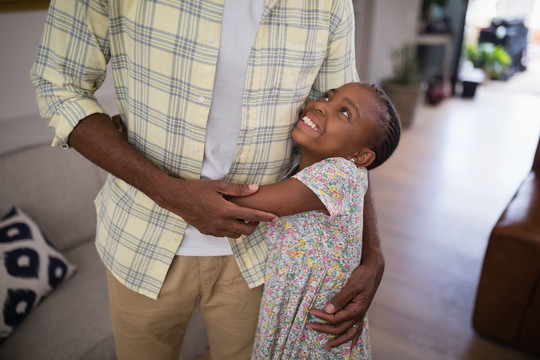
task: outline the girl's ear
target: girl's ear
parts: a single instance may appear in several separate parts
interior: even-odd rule
[[[376,155],[372,150],[368,149],[364,150],[362,150],[362,151],[353,156],[354,162],[354,164],[358,167],[368,167],[375,159]]]

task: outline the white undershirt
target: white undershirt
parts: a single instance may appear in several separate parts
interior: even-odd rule
[[[201,179],[223,179],[229,170],[234,156],[241,120],[241,101],[243,93],[248,59],[250,52],[258,27],[262,13],[264,0],[225,0],[222,30],[214,83],[213,96],[210,108],[206,134],[205,151],[201,175]],[[178,255],[197,256],[212,256],[231,255],[232,251],[228,239],[204,235],[192,226],[188,226],[181,244],[177,252]]]

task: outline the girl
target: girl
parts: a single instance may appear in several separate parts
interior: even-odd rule
[[[351,83],[329,91],[321,98],[307,104],[300,115],[300,120],[292,132],[292,137],[301,152],[290,173],[292,177],[275,184],[261,186],[253,196],[229,199],[237,204],[274,213],[281,217],[278,222],[268,224],[269,255],[265,283],[252,359],[370,359],[371,355],[367,322],[353,325],[356,331],[361,332],[359,340],[356,344],[347,343],[329,350],[323,350],[324,344],[334,336],[307,329],[305,323],[318,320],[308,312],[314,308],[323,308],[328,300],[343,287],[361,258],[363,198],[368,184],[367,170],[377,167],[388,159],[397,146],[401,132],[398,116],[386,95],[376,87],[360,83]]]

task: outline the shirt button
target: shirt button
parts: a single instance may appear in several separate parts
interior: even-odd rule
[[[214,38],[213,37],[209,37],[208,40],[209,43],[214,43]]]
[[[175,242],[176,241],[176,237],[171,237],[170,240],[171,242]]]
[[[199,148],[195,147],[194,146],[193,151],[194,153],[198,153],[199,152]]]
[[[203,96],[200,96],[199,98],[199,102],[203,102],[207,99]]]

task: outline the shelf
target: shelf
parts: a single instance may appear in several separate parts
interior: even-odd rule
[[[451,65],[453,54],[453,38],[452,34],[419,34],[416,39],[417,46],[443,46],[445,50],[444,55],[442,67],[442,72],[443,80],[449,80],[451,76]]]

